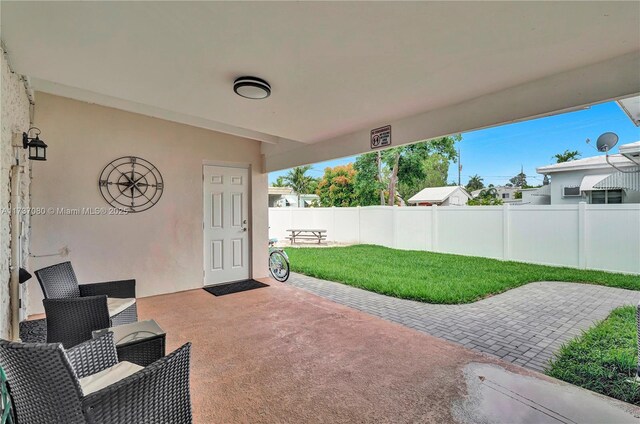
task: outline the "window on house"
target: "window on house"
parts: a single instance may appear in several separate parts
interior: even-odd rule
[[[622,190],[608,190],[606,191],[607,197],[607,202],[605,203],[612,204],[621,204],[622,202]]]
[[[600,190],[596,191],[591,191],[591,204],[622,204],[622,190]]]
[[[509,193],[503,193],[502,196],[503,199],[508,199],[509,197]]]
[[[581,196],[580,186],[564,186],[563,189],[563,197],[577,197]]]

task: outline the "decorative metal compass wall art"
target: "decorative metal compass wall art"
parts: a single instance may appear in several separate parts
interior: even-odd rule
[[[155,205],[162,195],[164,186],[162,176],[158,169],[151,163],[141,158],[133,156],[127,156],[116,159],[108,164],[102,171],[99,178],[99,188],[104,199],[113,207],[133,213],[145,211]]]

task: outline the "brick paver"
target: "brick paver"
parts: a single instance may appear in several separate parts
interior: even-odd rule
[[[557,282],[540,282],[528,284],[471,304],[457,305],[437,305],[396,298],[378,294],[342,284],[292,273],[288,283],[333,301],[450,341],[461,344],[468,348],[497,356],[507,361],[540,371],[542,370],[560,346],[608,315],[612,309],[624,305],[636,305],[640,297],[640,292],[594,285]]]

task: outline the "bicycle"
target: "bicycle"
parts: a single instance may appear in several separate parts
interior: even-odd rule
[[[269,239],[269,271],[273,278],[281,282],[285,282],[289,277],[290,273],[289,258],[285,251],[281,248],[274,246],[278,239]]]

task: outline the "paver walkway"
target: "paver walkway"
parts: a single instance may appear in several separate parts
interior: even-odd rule
[[[437,305],[389,297],[342,284],[293,273],[287,283],[336,302],[462,345],[468,348],[498,356],[504,360],[536,370],[542,371],[559,347],[608,315],[612,309],[624,305],[636,305],[640,297],[640,292],[587,284],[552,282],[531,283],[471,304],[457,305]]]

